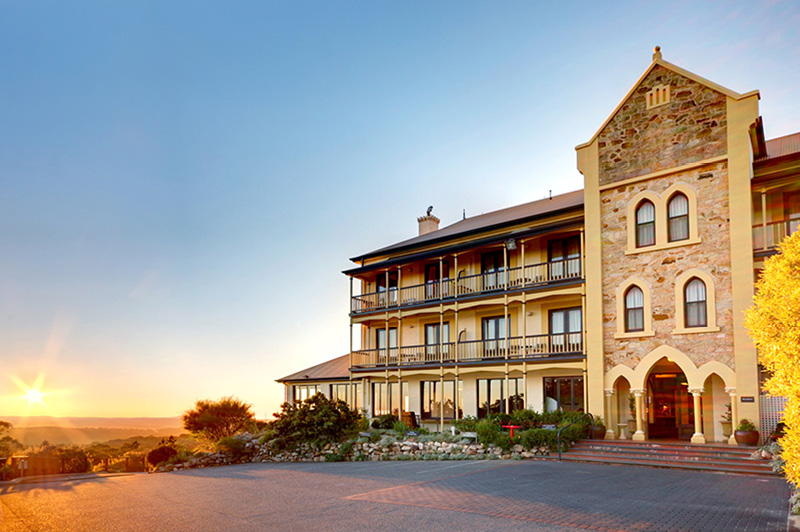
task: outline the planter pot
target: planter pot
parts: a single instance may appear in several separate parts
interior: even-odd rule
[[[635,419],[629,419],[627,422],[627,428],[629,433],[628,437],[631,438],[636,431],[636,423]]]
[[[727,438],[728,437],[732,434],[732,422],[727,422],[723,421],[722,423],[721,421],[723,435]]]
[[[605,437],[606,429],[604,426],[600,425],[594,425],[593,439],[604,439]]]
[[[756,446],[759,441],[759,435],[758,431],[740,431],[736,430],[734,434],[735,439],[737,444],[745,446]]]

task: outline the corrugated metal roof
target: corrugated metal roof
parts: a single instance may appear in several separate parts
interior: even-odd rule
[[[386,254],[401,249],[415,247],[467,233],[502,225],[583,205],[583,190],[578,190],[544,199],[502,209],[464,219],[441,229],[394,244],[351,259],[355,263],[363,257],[372,257]]]
[[[277,382],[294,381],[319,381],[341,379],[349,379],[350,354],[346,354],[341,356],[314,366],[313,366],[277,380]]]
[[[767,155],[756,159],[755,161],[758,162],[766,161],[793,154],[800,153],[800,132],[793,134],[769,140],[766,141],[766,151]]]

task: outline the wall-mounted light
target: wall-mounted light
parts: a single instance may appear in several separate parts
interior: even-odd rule
[[[512,251],[517,249],[516,239],[510,238],[505,241],[505,245],[508,250]]]

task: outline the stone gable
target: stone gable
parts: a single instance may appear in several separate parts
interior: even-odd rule
[[[603,129],[598,138],[599,160],[599,182],[601,186],[634,177],[722,155],[727,152],[726,96],[657,64]],[[646,94],[656,86],[669,86],[670,103],[648,109],[646,103]]]
[[[720,162],[677,174],[601,191],[601,219],[603,230],[603,306],[604,320],[603,333],[606,372],[619,363],[635,369],[641,359],[654,349],[662,345],[669,345],[683,352],[698,366],[714,359],[734,368],[731,262],[727,163]],[[650,190],[660,195],[675,182],[685,183],[697,192],[697,225],[701,243],[627,255],[627,206],[630,199],[643,190]],[[683,272],[695,268],[705,270],[714,278],[716,294],[716,313],[719,332],[674,335],[676,306],[675,295],[675,280]],[[615,339],[616,320],[625,318],[616,315],[616,291],[618,286],[631,276],[638,276],[650,285],[654,337]]]

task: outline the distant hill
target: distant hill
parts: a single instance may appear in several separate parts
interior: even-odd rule
[[[139,437],[153,437],[178,436],[187,431],[183,429],[180,417],[160,418],[115,418],[81,417],[61,418],[38,416],[25,418],[14,416],[0,416],[0,418],[13,424],[10,436],[16,439],[26,446],[39,445],[45,440],[52,444],[71,444],[84,445],[96,442],[101,442]]]
[[[35,416],[25,417],[0,415],[0,419],[10,422],[17,428],[28,427],[54,427],[77,428],[93,428],[97,427],[108,428],[132,428],[155,429],[182,427],[181,416],[167,417],[61,417]]]
[[[145,438],[150,437],[156,437],[160,438],[172,435],[178,436],[186,431],[180,427],[151,429],[101,428],[30,427],[19,428],[13,427],[9,435],[27,446],[39,445],[45,440],[52,444],[71,444],[84,445],[96,442],[106,442],[110,440],[122,440],[139,437]]]

